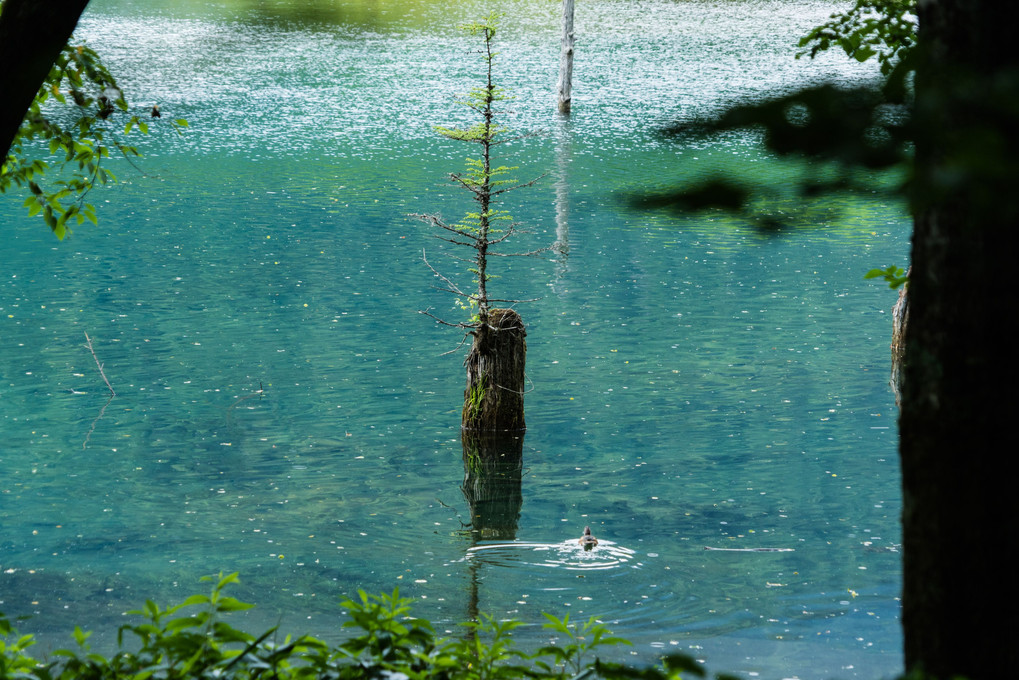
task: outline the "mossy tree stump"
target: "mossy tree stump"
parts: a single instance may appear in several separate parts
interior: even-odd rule
[[[525,427],[524,407],[526,343],[526,331],[520,315],[512,309],[490,309],[486,323],[482,323],[473,331],[474,342],[464,362],[467,377],[462,414],[462,429],[466,431],[491,432],[524,431]]]

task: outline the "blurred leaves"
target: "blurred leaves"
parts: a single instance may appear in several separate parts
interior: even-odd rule
[[[877,56],[882,75],[888,77],[898,68],[910,62],[911,52],[917,43],[917,21],[915,0],[857,0],[854,6],[845,12],[833,14],[827,22],[815,28],[799,41],[800,52],[795,57],[800,58],[805,55],[815,58],[819,53],[837,46],[848,56],[861,63]]]
[[[917,37],[914,0],[858,0],[851,9],[835,15],[800,40],[798,58],[808,54],[811,58],[836,46],[856,61],[878,60],[882,77],[881,81],[848,88],[830,84],[817,85],[755,101],[736,103],[718,117],[680,122],[661,130],[662,136],[681,146],[700,143],[733,131],[758,131],[767,150],[778,158],[803,160],[808,170],[794,188],[804,200],[847,191],[886,194],[894,170],[909,180],[913,151],[912,83],[915,69]],[[785,224],[775,215],[752,214],[750,207],[756,196],[767,192],[770,187],[750,186],[733,173],[683,182],[665,191],[630,197],[630,204],[637,207],[693,211],[717,209],[743,213],[763,231],[774,231]],[[900,183],[890,191],[901,196],[906,188]]]
[[[34,642],[31,636],[19,636],[9,622],[0,614],[0,678],[103,680],[115,678],[216,679],[339,680],[579,680],[589,678],[612,680],[679,680],[683,677],[706,677],[699,662],[683,654],[667,654],[656,667],[639,668],[587,658],[603,647],[630,643],[612,635],[605,625],[592,619],[580,626],[547,614],[546,628],[556,635],[554,643],[531,653],[518,649],[511,633],[521,625],[520,621],[498,621],[482,614],[477,621],[462,624],[466,633],[453,640],[436,637],[432,623],[411,615],[410,599],[401,597],[397,589],[390,594],[370,595],[362,591],[341,603],[349,619],[341,625],[351,633],[344,641],[331,646],[311,636],[281,638],[275,627],[256,636],[228,624],[224,617],[252,606],[224,594],[226,588],[239,582],[236,573],[202,579],[214,584],[208,594],[194,594],[177,605],[163,608],[150,600],[140,609],[126,613],[140,620],[120,626],[116,651],[108,657],[91,652],[88,645],[89,634],[76,627],[73,636],[77,648],[56,650],[51,661],[36,660],[28,651]]]
[[[146,135],[150,124],[138,116],[130,114],[128,104],[116,80],[95,51],[83,43],[65,46],[40,88],[0,168],[0,194],[15,186],[27,188],[29,193],[24,202],[30,216],[40,215],[59,239],[63,239],[72,225],[98,221],[95,208],[84,199],[95,186],[116,182],[116,175],[104,165],[113,150],[128,160],[140,156],[139,149],[120,140],[116,131],[122,129],[125,135],[136,129]],[[178,132],[186,125],[186,121],[179,120],[169,123]]]
[[[679,145],[696,143],[733,130],[755,130],[761,133],[765,148],[777,157],[807,160],[816,170],[805,177],[797,188],[801,196],[809,198],[840,191],[883,191],[887,181],[882,172],[909,165],[912,148],[909,110],[904,104],[890,101],[878,87],[841,88],[833,85],[821,85],[765,100],[733,106],[717,118],[675,124],[663,130],[662,135]],[[732,175],[719,175],[661,192],[634,197],[630,203],[639,207],[695,211],[707,209],[745,210],[758,190],[748,186]]]
[[[890,289],[896,289],[908,282],[908,277],[905,270],[894,265],[892,265],[884,269],[876,268],[869,271],[864,275],[865,279],[883,278],[889,285]]]

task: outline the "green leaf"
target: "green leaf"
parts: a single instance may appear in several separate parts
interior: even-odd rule
[[[859,62],[865,62],[877,53],[877,51],[869,47],[864,46],[855,50],[852,56]]]
[[[83,631],[80,627],[76,626],[73,635],[76,641],[79,646],[84,646],[85,642],[92,634],[91,632],[87,632]]]
[[[225,576],[221,573],[220,573],[218,582],[215,589],[217,591],[224,589],[227,585],[235,583],[240,583],[238,572],[234,572]]]
[[[254,605],[244,602],[232,597],[225,597],[218,600],[216,606],[217,611],[225,612],[230,611],[241,611],[251,609]]]
[[[544,628],[554,630],[566,634],[571,634],[571,631],[569,627],[569,614],[564,615],[564,619],[559,619],[553,615],[543,612],[543,614],[549,622],[543,625]]]
[[[193,617],[181,617],[170,621],[165,625],[165,630],[169,632],[177,632],[191,628],[199,627],[204,624],[206,618],[201,615],[197,615]]]
[[[662,660],[664,666],[670,672],[686,672],[701,677],[705,677],[705,672],[702,666],[692,657],[688,655],[680,653],[675,653],[664,656]]]
[[[890,288],[896,289],[908,282],[908,276],[902,268],[892,265],[885,269],[873,269],[868,271],[864,276],[865,279],[883,278],[888,283]]]
[[[181,603],[180,607],[193,605],[206,604],[210,604],[211,600],[209,596],[196,594],[189,597]]]

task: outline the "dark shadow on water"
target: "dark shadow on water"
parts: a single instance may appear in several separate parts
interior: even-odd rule
[[[515,541],[522,507],[522,460],[524,433],[481,433],[464,430],[462,434],[463,459],[465,474],[461,488],[471,512],[470,543],[473,547],[481,540]],[[470,590],[467,615],[470,621],[478,621],[480,609],[480,591],[479,562],[471,561],[470,566]]]
[[[523,433],[505,434],[480,433],[464,431],[462,436],[463,456],[465,475],[461,488],[470,508],[472,544],[480,540],[515,540],[522,505],[521,477],[522,472]]]

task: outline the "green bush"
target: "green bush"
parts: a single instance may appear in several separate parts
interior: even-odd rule
[[[254,606],[223,594],[227,586],[238,581],[237,574],[202,579],[214,583],[209,595],[194,595],[175,606],[163,609],[150,600],[141,609],[127,613],[139,617],[141,622],[122,625],[117,636],[118,650],[109,657],[89,652],[89,633],[75,628],[76,649],[61,649],[45,660],[34,658],[27,652],[34,642],[31,635],[19,636],[9,621],[0,614],[0,679],[21,678],[42,680],[103,679],[161,680],[278,678],[282,679],[451,680],[579,680],[596,677],[608,680],[679,680],[682,675],[704,677],[704,672],[694,660],[684,655],[666,656],[660,667],[640,669],[598,661],[599,648],[627,643],[593,618],[581,625],[546,614],[548,628],[559,641],[529,653],[517,648],[511,633],[522,624],[481,616],[478,621],[464,624],[464,635],[457,639],[438,638],[430,622],[410,616],[410,599],[400,597],[398,590],[389,595],[369,595],[359,590],[358,599],[347,599],[340,604],[350,617],[343,625],[354,632],[348,640],[332,646],[310,636],[282,637],[275,627],[255,637],[228,624],[222,615]]]

